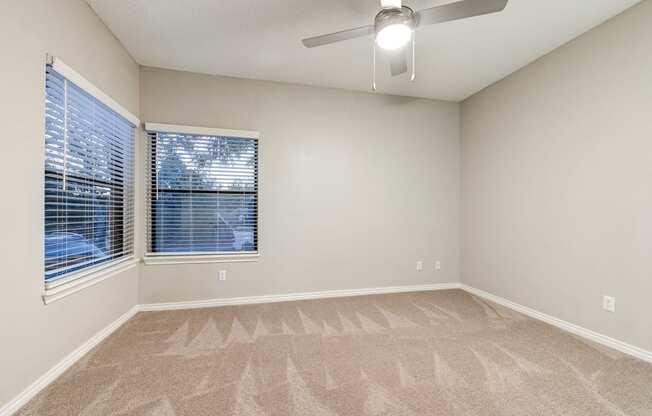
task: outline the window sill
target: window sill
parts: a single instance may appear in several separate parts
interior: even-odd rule
[[[45,289],[42,295],[43,301],[46,305],[66,297],[103,281],[118,274],[131,269],[137,267],[139,259],[131,258],[119,261],[114,264],[95,271],[91,271],[83,275],[76,279],[68,281],[50,289]]]
[[[250,262],[257,262],[259,259],[260,253],[234,254],[205,254],[169,255],[147,253],[143,259],[145,265],[183,264],[225,263]]]

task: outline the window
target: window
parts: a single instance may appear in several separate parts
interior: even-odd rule
[[[258,145],[257,134],[252,132],[230,131],[147,124],[149,140],[149,174],[148,256],[165,255],[233,255],[256,254],[258,250]]]
[[[52,65],[46,65],[45,121],[45,136],[44,237],[45,258],[44,271],[46,291],[85,276],[90,273],[133,257],[134,189],[134,143],[135,125],[91,94],[63,75]]]

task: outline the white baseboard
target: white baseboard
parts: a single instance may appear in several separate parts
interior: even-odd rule
[[[24,405],[45,387],[56,379],[82,357],[127,321],[138,312],[137,304],[128,311],[88,340],[67,356],[29,386],[15,398],[0,408],[0,416],[10,416]]]
[[[652,352],[596,332],[566,321],[557,318],[538,311],[473,287],[461,283],[460,288],[469,293],[501,305],[530,317],[544,322],[576,335],[587,339],[640,359],[644,361],[652,363]]]
[[[461,283],[440,283],[438,284],[431,284],[358,289],[332,290],[323,291],[257,296],[245,297],[223,298],[185,302],[141,304],[138,310],[145,311],[154,311],[201,308],[234,305],[254,304],[315,299],[343,297],[382,294],[411,292],[454,289],[460,289]]]

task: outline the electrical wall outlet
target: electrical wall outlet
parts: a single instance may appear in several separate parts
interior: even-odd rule
[[[225,281],[226,279],[226,270],[220,270],[219,273],[219,280],[221,281]]]
[[[441,263],[438,259],[436,262],[435,260],[435,270],[441,270]]]
[[[615,298],[610,296],[603,296],[603,309],[610,312],[615,312]]]
[[[423,261],[417,261],[416,264],[416,270],[418,271],[422,271],[423,269]]]

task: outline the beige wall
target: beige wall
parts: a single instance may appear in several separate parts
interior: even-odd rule
[[[260,247],[262,254],[258,263],[143,266],[140,284],[140,303],[183,301],[228,297],[458,281],[459,143],[459,104],[442,102],[195,74],[147,68],[141,70],[141,117],[144,121],[253,130],[260,130]],[[217,281],[220,268],[227,270],[227,282]],[[415,271],[416,260],[424,260],[424,272]],[[434,259],[442,260],[442,271],[434,272]]]
[[[127,311],[137,300],[137,269],[133,269],[47,306],[43,305],[40,295],[43,287],[43,225],[44,89],[44,68],[46,52],[59,57],[128,109],[137,114],[139,104],[138,67],[113,36],[82,0],[3,0],[0,4],[0,79],[2,126],[2,159],[0,175],[3,179],[0,209],[0,263],[2,267],[0,282],[3,291],[0,312],[0,407],[16,395],[93,335]]]
[[[646,1],[465,101],[462,108],[462,282],[652,351],[652,135],[652,1]],[[614,315],[601,309],[602,294],[615,295],[617,309]]]

